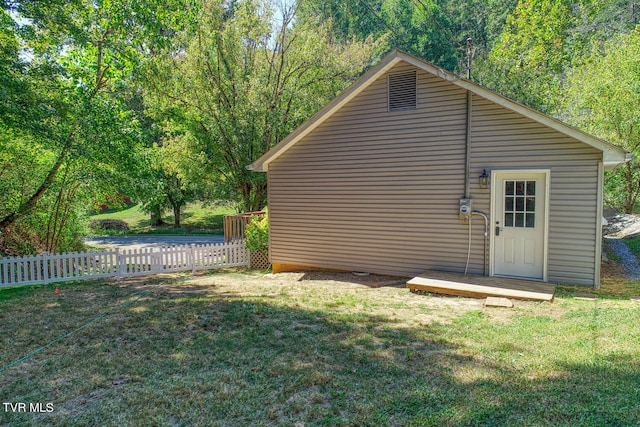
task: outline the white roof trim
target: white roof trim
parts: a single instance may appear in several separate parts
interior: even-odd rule
[[[284,139],[253,163],[246,167],[250,170],[265,172],[268,170],[268,164],[277,158],[293,145],[316,128],[352,99],[369,86],[375,81],[377,76],[384,73],[400,61],[400,59],[391,54],[386,57],[378,64],[360,77],[340,95],[335,98],[328,104],[297,128]]]
[[[246,169],[264,172],[268,171],[269,164],[330,117],[347,103],[370,85],[379,77],[399,62],[404,61],[495,103],[593,147],[603,152],[603,164],[608,169],[630,160],[630,155],[625,150],[534,110],[486,88],[403,52],[395,49],[375,66],[359,78],[340,95],[296,129],[284,139],[253,163]]]

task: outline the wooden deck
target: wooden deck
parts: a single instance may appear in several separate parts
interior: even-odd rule
[[[407,282],[407,287],[412,291],[418,291],[478,298],[493,296],[525,300],[552,301],[554,297],[556,286],[548,283],[518,279],[476,276],[428,270]]]

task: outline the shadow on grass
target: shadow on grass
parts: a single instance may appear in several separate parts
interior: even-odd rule
[[[434,321],[411,329],[390,315],[369,315],[361,311],[314,309],[285,305],[273,297],[251,298],[221,294],[217,285],[185,284],[167,287],[59,343],[54,348],[0,375],[0,388],[4,402],[54,402],[54,413],[21,414],[0,412],[0,423],[54,425],[291,425],[299,421],[311,425],[387,426],[392,425],[634,425],[640,417],[639,368],[636,355],[615,354],[609,359],[596,358],[589,364],[558,363],[554,371],[537,376],[509,364],[471,351],[457,338],[482,320],[480,315],[472,313],[445,325]],[[40,321],[55,323],[60,313],[55,309],[43,310]],[[96,314],[104,310],[105,296],[97,292],[91,308]],[[115,286],[104,294],[123,296],[132,290]],[[515,359],[523,350],[515,346],[509,350]],[[17,304],[1,308],[18,311]],[[70,295],[68,310],[74,310]]]

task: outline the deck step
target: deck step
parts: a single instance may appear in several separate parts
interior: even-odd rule
[[[487,297],[484,304],[485,307],[497,307],[512,308],[514,305],[512,301],[510,299],[502,297]]]
[[[429,270],[415,277],[407,282],[407,286],[410,290],[478,298],[495,297],[501,297],[525,300],[552,301],[555,293],[555,285],[541,282],[518,279],[476,276]]]

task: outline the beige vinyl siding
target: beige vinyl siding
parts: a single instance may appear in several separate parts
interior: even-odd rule
[[[417,68],[418,72],[417,109],[388,113],[386,75],[381,76],[343,107],[271,163],[268,170],[271,238],[270,253],[272,262],[315,267],[409,276],[431,269],[463,272],[467,257],[468,225],[458,219],[458,203],[464,192],[465,134],[466,128],[466,90]],[[490,214],[490,191],[478,188],[478,177],[483,170],[544,168],[551,170],[548,281],[593,286],[595,257],[597,174],[601,152],[536,122],[474,95],[473,102],[471,177],[471,194],[475,209]],[[484,219],[474,215],[472,223],[472,249],[469,267],[471,273],[483,273]],[[393,73],[414,69],[409,64],[401,63],[388,72]]]
[[[272,262],[410,276],[431,268],[460,271],[466,262],[467,227],[458,220],[458,201],[464,191],[464,149],[466,118],[466,91],[423,71],[418,71],[418,98],[416,110],[387,112],[387,77],[382,76],[339,111],[272,163],[269,168],[269,198]],[[478,244],[473,253],[471,271],[482,273],[482,247]],[[411,65],[395,66],[390,73],[412,70]]]
[[[595,149],[474,95],[473,126],[472,176],[483,169],[550,169],[549,227],[548,266],[548,281],[552,282],[591,286],[597,283],[595,263],[597,246],[597,228],[601,223],[597,215],[598,177],[598,162],[602,160],[602,153]]]

